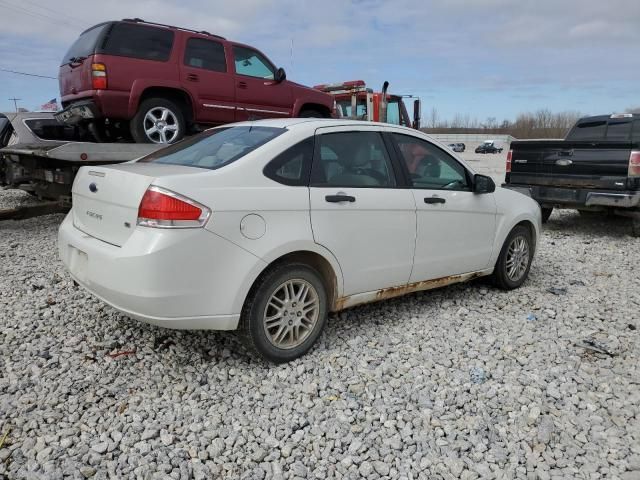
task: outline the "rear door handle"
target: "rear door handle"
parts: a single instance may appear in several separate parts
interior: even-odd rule
[[[198,75],[194,74],[188,74],[187,76],[187,80],[192,81],[199,81],[199,79]]]
[[[239,81],[237,85],[239,89],[246,89],[247,87],[247,83],[243,81]]]
[[[325,200],[328,202],[333,203],[346,202],[350,202],[352,203],[356,201],[356,199],[354,196],[337,194],[339,195],[329,195],[325,196]]]
[[[429,204],[435,204],[442,203],[442,204],[446,203],[446,199],[439,197],[425,197],[424,199],[424,203]]]

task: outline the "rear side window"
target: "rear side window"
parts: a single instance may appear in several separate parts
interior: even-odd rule
[[[224,46],[219,42],[196,38],[190,38],[187,42],[185,53],[184,64],[191,67],[199,68],[219,72],[227,72]]]
[[[606,139],[612,141],[629,141],[630,139],[632,122],[628,120],[626,121],[610,121],[607,128]]]
[[[381,136],[379,132],[353,131],[322,134],[318,136],[319,149],[317,148],[318,155],[314,157],[312,180],[313,185],[319,187],[374,187],[381,188],[394,187],[396,183],[393,170],[389,156]]]
[[[104,31],[109,25],[107,24],[103,24],[94,27],[82,33],[79,38],[75,41],[66,53],[60,65],[68,64],[72,58],[79,58],[86,57],[95,53],[98,41]]]
[[[264,174],[269,178],[284,185],[299,186],[304,186],[308,185],[309,176],[313,154],[314,143],[313,138],[309,138],[291,147],[273,159],[264,169]]]
[[[211,169],[218,169],[239,159],[285,132],[285,128],[244,126],[220,128],[207,131],[160,150],[139,160],[141,162],[180,165]]]
[[[604,140],[607,125],[607,121],[593,121],[591,122],[587,122],[581,123],[575,126],[568,137],[571,140]]]
[[[169,59],[173,43],[174,33],[170,30],[143,25],[139,25],[126,23],[115,23],[108,34],[100,53],[112,55],[130,57],[149,60],[166,61]]]

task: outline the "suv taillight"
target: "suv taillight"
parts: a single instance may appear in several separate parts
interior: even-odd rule
[[[102,63],[91,63],[92,79],[92,89],[107,89],[107,77],[106,66]]]
[[[513,150],[509,150],[506,161],[506,172],[509,173],[511,172]]]
[[[631,151],[629,159],[628,173],[628,177],[640,177],[640,151]]]
[[[145,193],[139,206],[137,224],[142,226],[160,228],[191,228],[204,226],[212,211],[203,205],[188,198],[166,189],[155,186],[150,186]]]

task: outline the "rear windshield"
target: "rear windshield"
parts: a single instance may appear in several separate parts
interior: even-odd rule
[[[628,141],[630,140],[632,120],[620,121],[611,120],[608,125],[606,137],[607,140],[616,141]]]
[[[102,33],[109,25],[107,24],[101,24],[103,25],[98,25],[82,33],[79,38],[75,41],[66,53],[60,65],[68,64],[72,58],[78,58],[87,57],[95,53],[97,42]]]
[[[171,30],[166,29],[128,23],[116,23],[106,37],[103,46],[98,51],[103,54],[131,57],[149,60],[164,61],[168,60],[172,49],[174,34]]]
[[[211,169],[218,169],[235,161],[287,131],[283,128],[255,126],[236,126],[219,128],[207,131],[201,134],[187,139],[174,145],[169,146],[139,160],[141,162],[168,164],[188,166]]]
[[[45,119],[25,119],[24,123],[34,134],[37,137],[44,140],[73,141],[81,141],[86,140],[81,134],[79,127],[63,124],[57,121],[56,119],[47,118]]]
[[[607,125],[607,121],[588,121],[577,125],[574,127],[566,139],[573,140],[604,140]]]

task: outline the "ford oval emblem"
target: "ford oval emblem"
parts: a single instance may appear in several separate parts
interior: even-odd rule
[[[92,182],[89,186],[89,190],[94,193],[98,191],[98,188],[96,183]]]

